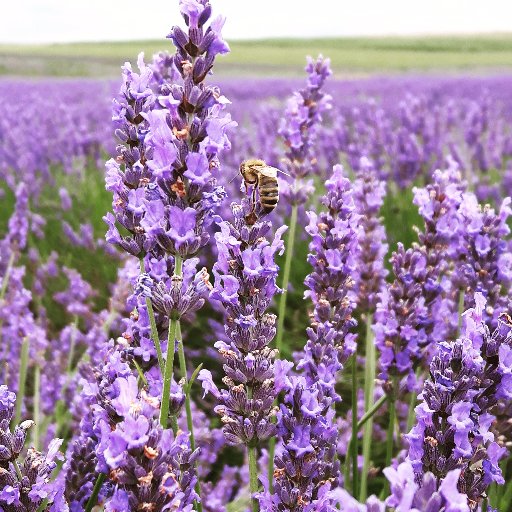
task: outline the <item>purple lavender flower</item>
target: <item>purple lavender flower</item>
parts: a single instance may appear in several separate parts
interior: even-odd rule
[[[185,273],[185,277],[175,276],[170,280],[170,288],[168,288],[164,281],[161,281],[152,288],[151,293],[151,299],[155,309],[163,313],[168,317],[174,316],[180,318],[189,316],[203,306],[207,294],[210,290],[209,275],[205,267],[193,277],[191,281]],[[187,260],[195,264],[195,261]]]
[[[475,298],[476,308],[466,312],[466,327],[463,337],[453,342],[441,343],[437,354],[430,363],[430,379],[425,382],[420,404],[416,409],[417,424],[407,436],[410,445],[408,454],[419,482],[425,473],[430,472],[439,480],[446,477],[451,470],[461,470],[457,488],[468,496],[470,509],[475,511],[491,482],[503,484],[504,480],[498,463],[505,450],[496,443],[490,427],[495,418],[491,408],[502,398],[511,396],[508,377],[511,371],[512,359],[507,357],[512,343],[512,322],[508,316],[502,315],[498,321],[498,326],[491,336],[482,320],[485,304],[482,294],[477,293]]]
[[[268,511],[289,510],[301,511],[318,510],[330,503],[335,511],[333,498],[328,498],[328,491],[337,487],[340,483],[339,462],[335,461],[337,438],[333,404],[341,399],[335,389],[337,375],[346,360],[355,350],[354,334],[349,331],[357,324],[351,315],[355,306],[354,279],[358,242],[357,238],[359,217],[356,212],[349,180],[343,177],[341,166],[334,166],[332,178],[326,182],[327,192],[322,201],[329,210],[317,216],[314,212],[308,212],[310,219],[308,230],[312,237],[308,259],[314,270],[305,280],[308,290],[305,295],[311,298],[315,307],[304,355],[297,367],[305,372],[303,377],[293,377],[285,382],[286,396],[278,417],[278,433],[282,441],[281,451],[274,457],[274,495],[263,494],[260,499],[263,504],[267,503]]]
[[[386,505],[400,511],[407,512],[423,511],[436,512],[470,512],[467,496],[458,490],[457,483],[461,474],[460,469],[451,469],[444,478],[438,479],[431,473],[426,473],[418,480],[410,461],[404,461],[395,468],[389,467],[384,469],[384,473],[390,484],[391,494],[386,500]]]
[[[324,395],[320,385],[307,382],[305,377],[290,377],[286,390],[284,403],[280,405],[280,411],[278,415],[278,433],[283,445],[274,458],[274,494],[263,493],[260,497],[260,502],[268,512],[284,510],[306,512],[320,509],[320,504],[328,501],[324,493],[328,490],[336,488],[340,484],[339,463],[335,459],[337,431],[334,420],[333,398]]]
[[[423,285],[423,294],[427,315],[434,320],[424,328],[426,338],[423,344],[429,359],[437,343],[448,337],[455,336],[458,325],[458,290],[453,284],[452,268],[449,263],[450,259],[455,258],[461,243],[463,224],[458,213],[467,184],[463,182],[457,165],[453,161],[451,166],[445,171],[438,170],[434,172],[431,184],[424,188],[414,188],[414,203],[418,205],[420,214],[424,220],[424,230],[418,232],[419,244],[413,247],[426,256],[427,273]]]
[[[163,509],[180,504],[179,510],[191,510],[191,505],[197,498],[194,489],[197,479],[195,472],[195,462],[201,450],[190,450],[189,433],[179,432],[175,438],[172,431],[164,429],[158,424],[159,400],[159,389],[153,389],[154,395],[145,390],[139,390],[136,379],[126,363],[122,362],[120,351],[112,351],[107,354],[106,363],[100,371],[96,370],[96,384],[86,384],[82,393],[83,398],[89,405],[89,412],[81,422],[81,436],[74,442],[66,478],[66,495],[73,507],[83,507],[88,500],[98,473],[108,474],[109,481],[100,497],[108,509],[114,510],[118,503],[128,502],[130,509],[146,508]]]
[[[376,344],[381,354],[380,361],[381,377],[386,383],[387,392],[398,393],[397,387],[400,383],[399,379],[405,379],[404,385],[409,390],[414,389],[416,379],[413,370],[423,357],[422,347],[427,341],[425,330],[430,327],[432,320],[428,315],[422,292],[423,285],[426,281],[428,273],[425,255],[413,249],[405,250],[400,242],[397,251],[393,253],[391,260],[395,280],[382,295],[376,312],[375,337]]]
[[[156,88],[154,108],[141,114],[148,126],[146,145],[148,167],[151,172],[148,188],[141,198],[142,228],[156,239],[159,245],[168,253],[186,258],[195,254],[209,239],[208,228],[223,197],[223,189],[216,184],[216,175],[220,166],[218,158],[219,153],[230,148],[228,133],[236,124],[222,111],[228,102],[219,92],[217,88],[206,85],[204,81],[214,62],[216,55],[227,53],[229,48],[220,35],[224,19],[219,17],[210,21],[211,15],[211,5],[205,0],[180,3],[181,11],[189,30],[188,35],[179,27],[174,27],[169,35],[176,47],[176,54],[166,60],[165,65],[173,70],[167,74],[169,80],[160,82]]]
[[[118,158],[107,161],[106,188],[113,193],[113,214],[109,212],[104,218],[109,228],[106,238],[108,242],[118,245],[124,250],[133,255],[138,256],[142,255],[154,245],[154,239],[146,235],[141,223],[144,211],[140,208],[144,195],[145,187],[151,180],[151,172],[148,168],[145,143],[148,128],[147,123],[142,114],[148,112],[154,107],[155,98],[149,85],[152,75],[151,69],[145,65],[141,53],[138,60],[140,74],[133,72],[130,64],[126,63],[123,69],[123,84],[121,88],[119,100],[114,100],[114,113],[113,118],[117,137],[124,143],[118,146]],[[116,221],[129,232],[129,236],[121,236],[116,226]]]
[[[221,231],[215,235],[219,253],[218,261],[213,268],[215,283],[210,295],[212,299],[221,302],[227,313],[225,329],[230,342],[217,342],[216,347],[224,360],[225,382],[229,389],[219,391],[214,383],[210,372],[202,370],[200,376],[205,390],[214,394],[219,404],[215,409],[222,419],[224,434],[229,444],[244,444],[253,446],[275,434],[273,402],[276,396],[274,359],[276,353],[269,346],[275,334],[275,316],[267,312],[273,298],[279,290],[276,284],[278,268],[274,261],[275,255],[284,251],[281,236],[287,226],[280,227],[270,244],[267,239],[271,226],[269,222],[261,221],[248,225],[246,219],[252,208],[247,200],[240,205],[232,204],[233,224],[223,220],[220,224]]]
[[[22,250],[26,247],[29,230],[29,221],[30,217],[29,202],[29,195],[28,188],[25,183],[21,182],[17,187],[15,192],[16,202],[14,214],[10,217],[8,225],[9,241],[13,249]]]
[[[311,326],[307,331],[308,337],[304,355],[298,366],[303,372],[309,385],[318,382],[322,389],[322,395],[337,401],[339,398],[334,388],[337,374],[341,369],[343,364],[355,350],[355,334],[349,332],[356,326],[356,320],[351,316],[356,304],[355,285],[356,264],[358,255],[358,223],[360,218],[356,211],[350,181],[343,176],[342,166],[334,166],[332,178],[326,182],[327,192],[323,199],[323,204],[328,210],[318,215],[313,212],[308,212],[310,222],[307,230],[312,238],[308,260],[314,270],[305,278],[305,284],[310,289],[305,292],[305,297],[311,299],[315,308]]]
[[[456,255],[456,269],[453,277],[454,287],[464,292],[464,307],[467,309],[473,306],[472,299],[475,292],[481,292],[487,300],[487,306],[484,317],[492,327],[496,326],[501,313],[507,311],[509,304],[509,298],[502,293],[511,285],[505,268],[507,260],[511,256],[505,237],[511,232],[506,221],[512,211],[510,207],[510,198],[505,198],[498,213],[488,205],[481,207],[473,193],[465,193],[459,209],[460,221],[465,227],[459,249]]]
[[[91,313],[91,307],[90,300],[94,297],[95,293],[90,284],[84,280],[78,271],[67,267],[63,267],[63,271],[68,279],[68,288],[65,290],[54,295],[54,299],[59,303],[65,306],[67,312],[74,317],[90,317]]]
[[[32,294],[26,289],[23,281],[26,273],[26,267],[12,266],[8,275],[8,281],[4,298],[0,303],[0,337],[3,341],[0,356],[2,363],[0,367],[1,381],[7,384],[12,389],[17,391],[18,381],[18,374],[20,366],[20,358],[23,342],[26,338],[29,345],[29,362],[42,365],[44,359],[42,357],[49,345],[45,326],[40,324],[32,309]]]
[[[61,207],[63,211],[67,211],[71,210],[72,206],[72,200],[67,189],[64,187],[60,187],[59,190],[59,196],[61,203]]]
[[[323,91],[326,79],[331,75],[330,60],[324,58],[320,55],[316,61],[308,57],[305,70],[308,74],[306,87],[297,92],[289,99],[279,127],[279,133],[284,140],[286,148],[284,163],[286,172],[294,179],[293,185],[283,184],[282,195],[291,204],[304,204],[312,190],[312,181],[305,182],[304,177],[317,173],[318,161],[314,149],[323,115],[327,111],[331,108],[332,97]]]
[[[381,297],[381,302],[377,308],[375,332],[377,345],[381,353],[381,376],[386,380],[392,380],[391,375],[404,380],[403,384],[410,391],[415,388],[416,380],[414,370],[428,352],[457,324],[457,319],[452,317],[457,300],[452,293],[448,261],[457,252],[460,241],[460,223],[457,211],[461,203],[464,186],[456,169],[450,168],[445,171],[435,171],[433,178],[433,183],[422,189],[414,189],[415,201],[425,222],[424,231],[418,232],[419,242],[406,252],[401,243],[391,259],[395,280]]]
[[[52,474],[57,466],[56,459],[62,458],[59,449],[63,440],[54,438],[50,443],[46,454],[41,453],[32,448],[29,448],[23,461],[18,460],[23,450],[27,436],[27,432],[35,423],[30,420],[26,420],[16,426],[12,432],[9,425],[13,418],[16,398],[15,394],[9,391],[6,385],[1,385],[0,390],[0,508],[6,512],[36,512],[46,499],[47,506],[44,510],[56,510],[67,511],[67,507],[64,503],[57,509],[54,502],[60,501],[62,491],[57,483],[52,481]]]
[[[353,189],[354,200],[357,212],[360,216],[359,232],[358,236],[360,249],[358,253],[359,257],[358,266],[358,307],[364,312],[373,312],[376,307],[379,294],[383,291],[385,284],[385,279],[388,273],[384,266],[384,258],[388,249],[385,230],[378,216],[383,203],[385,192],[385,183],[378,178],[372,163],[366,158],[362,158],[357,176]]]

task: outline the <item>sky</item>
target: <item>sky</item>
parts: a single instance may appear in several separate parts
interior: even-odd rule
[[[512,31],[512,0],[275,0],[212,0],[214,13],[222,13],[227,19],[223,35],[228,40],[273,37],[316,37],[327,36],[452,34],[502,32]],[[168,33],[171,26],[181,22],[177,0],[0,0],[0,43],[47,43],[58,42],[160,39]]]

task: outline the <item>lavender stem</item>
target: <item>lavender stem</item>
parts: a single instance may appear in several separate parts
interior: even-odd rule
[[[373,405],[375,384],[376,364],[376,360],[375,347],[372,330],[373,315],[368,312],[366,320],[366,338],[365,343],[366,347],[365,386],[365,412],[370,411]],[[361,478],[359,501],[365,502],[367,497],[367,478],[370,467],[371,442],[373,427],[373,421],[370,417],[364,426],[362,451],[363,457],[363,468]]]
[[[185,391],[185,406],[187,421],[187,426],[190,436],[190,443],[191,451],[194,452],[196,448],[193,421],[191,407],[189,384],[186,361],[181,330],[181,325],[179,320],[177,320],[177,334],[178,352],[180,368],[180,372],[182,377],[183,387]],[[201,498],[201,493],[199,480],[194,487],[200,500]],[[201,502],[196,500],[195,504],[197,512],[202,512],[202,506]],[[176,274],[181,276],[181,262],[179,268],[180,274]],[[176,254],[176,258],[181,261],[180,257]],[[176,269],[178,269],[178,263],[176,263]],[[197,461],[196,463],[196,469],[197,467]]]
[[[357,408],[358,402],[357,398],[358,392],[357,365],[357,351],[353,354],[352,367],[352,437],[351,448],[352,470],[352,492],[353,496],[357,496],[358,492],[358,439],[357,416],[358,412]]]
[[[100,473],[97,478],[94,486],[93,491],[87,503],[85,508],[85,512],[91,512],[94,506],[96,505],[98,496],[106,476],[104,473]]]
[[[385,393],[383,396],[381,396],[377,402],[375,402],[371,409],[365,413],[363,417],[361,418],[357,424],[358,430],[362,427],[369,421],[388,399],[388,397]]]
[[[15,469],[17,476],[20,482],[23,480],[23,476],[22,474],[18,463],[17,460],[14,460],[13,463],[13,465]]]
[[[510,480],[510,481],[506,483],[506,488],[502,497],[500,501],[500,505],[499,509],[502,510],[509,510],[511,505],[512,505],[512,480]]]
[[[12,249],[6,270],[4,276],[2,280],[2,285],[0,291],[0,300],[3,300],[4,297],[6,292],[10,277],[10,275],[14,262],[16,253]]]
[[[167,425],[169,413],[169,406],[171,386],[173,371],[176,339],[178,335],[178,328],[179,320],[170,317],[169,321],[167,345],[167,351],[165,363],[164,375],[160,413],[160,423],[164,429],[167,428]]]
[[[396,384],[394,383],[392,396],[389,397],[389,415],[386,445],[386,456],[384,468],[390,466],[393,454],[394,434],[395,427],[396,413]],[[381,495],[386,497],[388,490],[389,484],[386,481]]]
[[[14,263],[16,253],[12,249],[9,259],[5,273],[3,277],[0,292],[0,303],[4,299],[10,278],[10,274]],[[0,339],[1,341],[2,326],[4,320],[0,319]],[[2,366],[7,364],[7,357],[6,360],[2,360]],[[3,353],[8,354],[9,348]],[[5,380],[7,381],[7,371]],[[10,341],[8,341],[8,345],[10,345]]]
[[[460,289],[462,290],[459,290],[458,309],[458,324],[457,337],[459,336],[461,332],[462,322],[462,318],[464,310],[465,294],[464,290]]]
[[[414,423],[415,417],[415,409],[417,401],[417,393],[413,390],[411,393],[409,402],[408,411],[406,430],[408,432],[410,431]],[[416,371],[416,381],[418,382],[421,375],[422,368],[418,367]]]
[[[256,447],[248,447],[249,466],[250,480],[251,504],[252,512],[259,512],[259,505],[258,500],[253,496],[259,491],[258,474],[257,464]]]
[[[40,449],[40,430],[41,426],[40,401],[40,376],[41,376],[39,364],[36,364],[34,371],[34,385],[33,408],[33,417],[35,425],[33,430],[34,434],[33,444],[35,449],[39,451]]]
[[[278,322],[276,334],[276,347],[279,353],[279,356],[281,356],[283,342],[284,328],[284,321],[286,313],[286,307],[292,259],[295,240],[295,235],[298,213],[298,207],[297,203],[292,205],[286,248],[286,253],[282,285],[281,287],[283,291],[279,301],[278,318]]]
[[[76,335],[78,328],[78,324],[79,320],[77,315],[74,315],[73,324],[73,330],[70,339],[70,345],[67,362],[66,369],[66,375],[67,373],[66,381],[61,393],[63,394],[66,390],[69,383],[70,377],[72,374],[72,367],[75,349],[76,339]]]
[[[20,364],[16,405],[14,421],[13,425],[19,425],[21,418],[21,412],[25,394],[26,382],[27,368],[28,364],[29,348],[29,341],[28,337],[24,337],[22,344],[20,358]]]
[[[142,369],[135,359],[134,358],[133,363],[138,374],[140,380],[144,386],[147,386],[148,384],[147,380]]]
[[[149,297],[145,297],[146,305],[150,322],[151,334],[157,354],[158,363],[162,376],[164,375],[164,364],[162,351],[154,314],[153,306]],[[141,274],[146,273],[145,268],[144,257],[140,256],[140,270]]]

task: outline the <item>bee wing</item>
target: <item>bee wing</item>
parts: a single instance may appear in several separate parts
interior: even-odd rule
[[[277,173],[282,171],[274,167],[268,166],[264,166],[259,169],[260,174],[261,174],[265,176],[273,178],[277,178]]]

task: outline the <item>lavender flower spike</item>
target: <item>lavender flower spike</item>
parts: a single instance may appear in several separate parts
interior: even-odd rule
[[[261,442],[276,435],[274,402],[282,386],[283,374],[289,367],[285,364],[273,364],[277,352],[269,346],[275,334],[276,316],[267,312],[274,296],[279,290],[276,284],[279,269],[274,260],[276,254],[283,252],[284,246],[280,236],[287,228],[283,226],[277,230],[271,242],[267,240],[271,227],[270,221],[253,221],[252,207],[247,199],[240,204],[232,204],[233,222],[224,221],[220,223],[221,230],[216,236],[218,260],[213,269],[215,284],[210,296],[214,300],[221,302],[227,312],[225,330],[228,342],[218,341],[215,345],[224,360],[224,370],[226,374],[223,381],[227,388],[219,391],[213,382],[210,372],[202,370],[199,376],[205,390],[214,394],[218,404],[214,409],[221,418],[225,438],[229,444],[242,444],[247,446],[249,458],[250,485],[253,501],[253,510],[257,510],[256,494],[258,490],[257,447]]]
[[[389,467],[384,469],[384,473],[390,484],[391,494],[386,500],[386,505],[402,512],[470,512],[467,496],[456,488],[461,474],[460,469],[454,469],[448,472],[446,476],[439,480],[431,473],[426,473],[420,478],[416,477],[412,467],[410,461],[404,461],[397,468]]]
[[[286,148],[284,163],[286,172],[295,180],[292,187],[283,182],[282,195],[291,205],[304,204],[312,190],[312,181],[304,182],[304,178],[318,172],[318,162],[315,147],[322,119],[324,113],[332,108],[332,97],[323,91],[326,79],[331,75],[330,60],[320,55],[315,61],[309,56],[305,70],[308,74],[306,87],[295,93],[288,101],[279,129],[279,133],[284,140]]]
[[[27,420],[16,426],[12,433],[9,425],[13,418],[16,395],[8,390],[7,386],[3,385],[0,388],[0,510],[7,512],[37,512],[45,500],[47,504],[44,510],[50,512],[64,512],[69,509],[63,498],[63,490],[58,482],[52,480],[52,474],[57,466],[56,460],[62,457],[59,450],[62,443],[62,439],[53,439],[49,444],[47,454],[41,453],[32,448],[28,448],[23,462],[18,460],[24,448],[28,430],[34,425],[33,421]]]
[[[314,307],[311,326],[307,331],[308,338],[303,357],[297,367],[303,370],[303,376],[286,379],[286,396],[278,417],[279,435],[282,439],[282,447],[274,459],[274,493],[267,492],[260,497],[261,502],[269,512],[285,510],[305,512],[311,510],[335,510],[332,492],[340,483],[339,462],[335,460],[337,441],[337,429],[335,425],[333,404],[341,399],[335,390],[336,378],[346,360],[355,350],[354,334],[349,331],[357,324],[351,315],[355,307],[354,279],[358,242],[357,237],[359,216],[356,212],[350,182],[343,174],[341,166],[334,166],[332,178],[326,182],[327,192],[322,201],[328,210],[318,215],[313,212],[308,212],[310,223],[307,229],[312,237],[308,259],[314,270],[304,281],[309,288],[305,297],[311,297]]]
[[[147,138],[148,166],[152,173],[151,182],[148,186],[143,203],[145,215],[142,225],[146,232],[153,235],[161,248],[167,253],[186,259],[198,252],[209,240],[208,228],[214,220],[218,208],[225,196],[224,189],[216,184],[220,171],[219,154],[231,148],[228,133],[237,125],[225,111],[228,100],[220,94],[219,88],[206,84],[206,79],[212,68],[217,55],[229,52],[229,47],[222,38],[221,30],[225,20],[221,17],[211,19],[212,9],[208,0],[180,1],[180,3],[180,9],[188,29],[188,34],[175,25],[169,35],[176,48],[176,53],[166,61],[169,71],[169,80],[162,80],[157,87],[156,108],[144,114],[149,129]]]
[[[223,220],[220,224],[221,231],[215,235],[219,254],[218,261],[213,268],[215,283],[210,295],[212,299],[221,302],[227,313],[226,332],[229,342],[217,342],[215,346],[225,361],[224,368],[227,377],[223,378],[229,389],[219,391],[211,380],[211,373],[202,370],[199,377],[203,382],[203,387],[214,394],[219,402],[216,411],[222,418],[226,440],[232,444],[254,445],[275,435],[276,427],[272,420],[275,414],[272,405],[276,395],[274,379],[274,365],[275,351],[269,347],[275,333],[276,316],[267,312],[273,298],[279,290],[276,284],[278,268],[274,261],[275,255],[283,251],[282,233],[286,230],[286,226],[281,227],[275,234],[272,242],[266,241],[272,225],[267,221],[259,221],[252,225],[247,225],[246,216],[252,211],[249,202],[244,200],[242,204],[232,204],[233,224]]]
[[[304,373],[308,385],[319,383],[322,389],[322,395],[338,401],[339,397],[334,389],[337,373],[341,370],[343,363],[355,352],[355,334],[350,332],[356,326],[356,320],[351,316],[356,306],[355,280],[358,251],[358,224],[360,217],[356,211],[350,181],[344,177],[342,167],[338,165],[333,167],[333,176],[326,183],[327,193],[322,200],[327,211],[318,215],[312,211],[308,212],[310,222],[307,230],[312,238],[308,260],[314,270],[305,278],[305,285],[310,289],[305,292],[305,298],[311,298],[314,308],[311,325],[308,329],[308,339],[303,357],[298,366]]]
[[[475,294],[476,307],[466,312],[466,323],[463,337],[453,342],[440,343],[438,353],[433,359],[430,366],[430,380],[426,381],[420,397],[422,401],[416,409],[418,422],[407,436],[410,444],[408,456],[414,469],[417,480],[421,481],[425,473],[430,472],[439,480],[447,477],[450,471],[457,469],[461,471],[457,484],[458,489],[469,497],[469,510],[474,511],[485,496],[487,489],[492,482],[505,483],[498,463],[506,451],[494,441],[494,435],[490,428],[495,418],[491,408],[501,399],[511,400],[510,376],[512,369],[512,319],[504,314],[499,318],[497,327],[491,336],[486,325],[482,322],[486,301],[482,294]]]
[[[385,229],[378,216],[383,203],[386,190],[385,182],[379,179],[372,163],[367,157],[361,157],[360,166],[354,186],[354,199],[357,213],[362,217],[359,226],[359,238],[360,246],[358,266],[358,272],[359,278],[357,294],[358,308],[363,312],[371,313],[375,311],[379,297],[385,286],[385,280],[388,272],[384,265],[384,259],[388,249]]]

